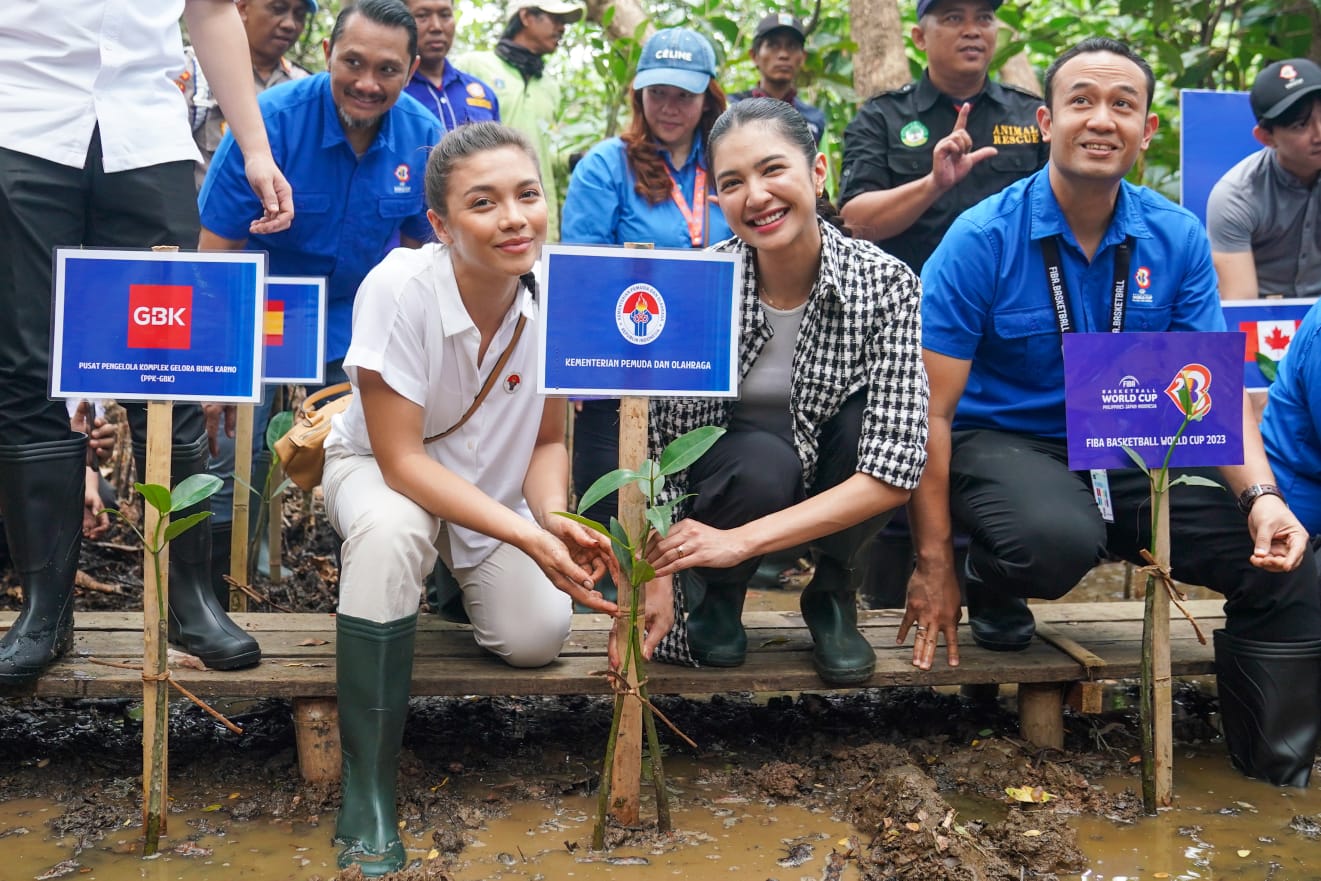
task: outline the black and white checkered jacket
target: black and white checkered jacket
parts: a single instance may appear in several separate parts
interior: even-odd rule
[[[810,487],[817,467],[820,429],[852,394],[867,389],[867,403],[859,444],[857,470],[908,491],[917,485],[926,461],[928,386],[921,358],[920,281],[910,267],[866,241],[848,238],[823,221],[821,262],[817,282],[809,296],[793,355],[790,400],[794,446],[803,466],[804,485]],[[734,403],[730,398],[656,398],[650,403],[650,453],[656,460],[666,444],[686,432],[706,425],[729,426]],[[753,249],[736,237],[716,245],[713,250],[742,254],[740,377],[746,376],[772,334],[758,299]],[[669,478],[658,501],[666,502],[685,492],[685,473]]]

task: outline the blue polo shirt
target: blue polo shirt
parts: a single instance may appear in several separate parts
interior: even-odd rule
[[[1263,417],[1261,432],[1268,457],[1277,481],[1291,508],[1311,535],[1321,534],[1321,353],[1317,340],[1321,333],[1321,301],[1310,309],[1291,342],[1269,392],[1269,401]]]
[[[498,100],[493,90],[483,81],[456,68],[445,59],[443,65],[441,87],[437,87],[419,71],[415,72],[405,88],[406,92],[435,115],[440,121],[444,132],[448,132],[461,125],[472,122],[491,121],[500,121]]]
[[[636,180],[628,164],[623,141],[616,136],[597,145],[578,162],[571,177],[562,213],[561,241],[568,243],[621,244],[628,242],[648,242],[660,248],[694,248],[683,213],[671,197],[655,205],[636,192]],[[665,149],[659,153],[679,186],[686,204],[692,211],[697,169],[707,167],[702,141],[698,137],[682,168],[675,170]],[[702,210],[704,240],[697,247],[713,244],[731,237],[732,233],[716,200],[714,178],[707,172],[707,198]]]
[[[248,225],[263,212],[244,175],[243,160],[231,133],[227,133],[216,152],[198,199],[202,226],[225,239],[246,240],[246,249],[268,251],[270,274],[326,276],[328,289],[327,362],[342,358],[348,348],[354,296],[365,274],[383,258],[388,243],[397,232],[424,241],[432,234],[426,215],[424,176],[429,149],[441,136],[434,115],[404,94],[384,117],[377,138],[360,159],[345,137],[332,97],[328,74],[322,73],[262,93],[258,98],[274,158],[293,189],[295,217],[289,230],[270,235],[250,235]]]
[[[1065,437],[1064,378],[1060,332],[1046,278],[1041,243],[1046,237],[1060,235],[1060,260],[1070,296],[1070,313],[1079,332],[1109,332],[1115,251],[1129,235],[1133,239],[1124,330],[1139,332],[1225,330],[1206,232],[1192,214],[1149,189],[1122,182],[1111,222],[1090,264],[1073,235],[1050,186],[1048,166],[965,211],[955,221],[923,269],[923,348],[953,358],[971,361],[969,380],[956,412],[954,429],[985,428],[1052,438]]]

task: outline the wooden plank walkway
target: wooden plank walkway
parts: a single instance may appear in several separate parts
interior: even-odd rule
[[[898,611],[860,612],[860,627],[878,652],[877,672],[865,686],[1047,683],[1137,677],[1140,659],[1142,603],[1135,602],[1033,604],[1042,636],[1064,636],[1099,658],[1103,664],[1090,675],[1079,660],[1040,637],[1022,653],[993,653],[974,646],[965,624],[961,628],[961,667],[944,665],[942,647],[935,668],[925,673],[910,666],[911,649],[894,645],[899,619]],[[605,693],[608,685],[592,672],[604,669],[608,618],[580,614],[561,659],[535,671],[509,668],[475,646],[468,627],[425,616],[419,626],[413,680],[414,695],[566,694]],[[334,620],[332,615],[250,613],[232,616],[261,643],[265,660],[250,670],[219,672],[175,668],[171,675],[200,696],[334,697]],[[749,658],[743,667],[692,669],[656,663],[649,666],[651,692],[658,694],[830,689],[813,673],[810,660],[811,640],[799,613],[755,611],[744,616],[749,635]],[[140,660],[142,640],[140,613],[78,613],[74,649],[32,686],[0,694],[63,697],[140,697],[142,683],[136,672],[93,664],[89,658],[130,663]],[[1172,619],[1172,667],[1177,676],[1212,672],[1212,646],[1200,646],[1186,620]],[[1206,634],[1223,625],[1222,601],[1204,600],[1187,603]],[[17,613],[0,613],[0,630],[8,627]]]
[[[1017,684],[1023,735],[1039,745],[1062,746],[1064,694],[1077,683],[1138,677],[1140,669],[1142,602],[1033,604],[1039,636],[1023,653],[994,653],[975,647],[965,624],[960,627],[961,666],[948,668],[941,648],[934,669],[925,673],[911,666],[911,647],[894,645],[901,612],[894,610],[860,612],[860,627],[878,653],[877,671],[863,687]],[[249,670],[221,672],[172,667],[171,676],[202,698],[273,697],[293,699],[295,719],[321,719],[321,742],[299,742],[300,758],[314,749],[324,754],[315,765],[333,776],[338,768],[338,744],[333,721],[335,686],[334,617],[328,614],[234,613],[234,620],[257,637],[265,654],[261,664]],[[580,614],[561,658],[548,666],[532,670],[510,668],[475,646],[469,627],[423,615],[417,636],[412,692],[416,696],[604,694],[610,687],[596,672],[604,670],[609,618]],[[831,690],[811,669],[811,638],[797,612],[752,612],[743,616],[749,637],[749,658],[742,667],[697,669],[654,663],[647,670],[652,694]],[[139,672],[92,663],[92,659],[138,665],[142,651],[141,613],[78,613],[74,649],[33,684],[21,689],[0,689],[0,697],[141,697],[143,687]],[[1213,673],[1213,649],[1198,642],[1191,626],[1176,613],[1171,622],[1171,665],[1175,676]],[[1198,600],[1186,604],[1208,637],[1224,620],[1222,600]],[[1084,708],[1099,703],[1099,690],[1089,687],[1072,689]],[[17,613],[0,613],[0,630],[9,627]]]

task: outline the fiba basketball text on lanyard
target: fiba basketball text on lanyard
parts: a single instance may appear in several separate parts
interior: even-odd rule
[[[667,166],[666,172],[671,182],[671,191],[672,199],[680,211],[686,224],[692,248],[701,248],[706,246],[709,226],[710,201],[707,194],[707,178],[705,170],[699,165],[695,170],[694,195],[691,207],[685,199],[678,181]]]
[[[1077,330],[1069,308],[1069,294],[1060,259],[1058,235],[1042,239],[1042,253],[1047,282],[1049,286],[1061,336]],[[1128,276],[1134,239],[1128,236],[1115,250],[1109,332],[1122,333],[1127,302],[1126,293]],[[1102,469],[1091,469],[1090,474],[1094,498],[1104,521],[1114,523],[1113,503],[1106,471]]]

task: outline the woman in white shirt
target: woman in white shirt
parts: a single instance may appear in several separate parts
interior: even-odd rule
[[[349,410],[333,419],[323,482],[330,521],[344,539],[337,624],[337,683],[344,783],[335,839],[348,846],[339,854],[341,868],[357,862],[369,877],[400,869],[406,861],[396,822],[395,782],[411,677],[414,634],[424,575],[440,556],[458,579],[477,643],[514,667],[541,666],[556,658],[569,632],[572,601],[612,614],[618,610],[592,589],[608,550],[596,534],[553,512],[567,510],[568,465],[563,403],[539,398],[534,385],[536,321],[533,269],[546,234],[547,212],[534,151],[522,134],[494,123],[477,123],[452,130],[432,152],[426,171],[428,215],[440,243],[394,251],[364,279],[355,303],[352,341],[344,363],[356,393]]]

